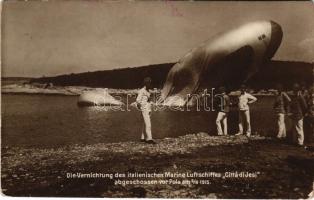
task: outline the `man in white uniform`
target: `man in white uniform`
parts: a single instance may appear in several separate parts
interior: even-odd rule
[[[150,144],[156,144],[154,140],[153,142],[152,136],[151,127],[151,117],[150,119],[151,111],[151,103],[150,99],[151,93],[150,95],[149,89],[151,89],[151,82],[152,82],[151,78],[147,77],[144,80],[144,86],[143,88],[139,90],[138,95],[136,99],[137,107],[141,110],[143,119],[144,121],[141,137],[141,141]]]
[[[230,99],[228,95],[227,96],[225,87],[221,87],[219,88],[220,94],[219,94],[215,96],[220,97],[220,104],[218,109],[219,109],[216,120],[217,130],[217,134],[220,135],[228,135],[228,131],[227,120],[228,114],[230,110]],[[221,122],[223,125],[223,130],[221,124]]]
[[[246,87],[245,85],[241,85],[241,93],[239,97],[238,98],[239,119],[239,132],[235,135],[243,135],[243,127],[245,123],[247,128],[246,132],[246,136],[248,136],[248,138],[251,134],[251,130],[250,117],[249,105],[257,100],[257,98],[250,94],[246,92]]]
[[[301,93],[299,84],[294,84],[293,87],[293,94],[289,97],[291,97],[290,110],[291,113],[289,114],[292,120],[291,119],[292,125],[292,136],[293,142],[302,147],[304,144],[304,136],[303,123],[303,119],[307,109],[307,105],[303,95]]]

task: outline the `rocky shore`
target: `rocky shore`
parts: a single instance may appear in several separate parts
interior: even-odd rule
[[[139,89],[124,89],[102,88],[95,88],[83,86],[55,86],[48,84],[40,84],[36,83],[32,84],[24,83],[16,83],[14,84],[8,84],[2,85],[1,90],[2,93],[7,94],[33,94],[54,95],[79,96],[85,92],[92,91],[102,90],[105,89],[111,94],[137,94],[138,90]],[[250,92],[255,95],[260,96],[271,96],[273,95],[275,90],[269,89],[271,90],[261,90],[257,92],[251,91]],[[230,96],[238,95],[240,91],[234,91],[230,92]],[[160,89],[156,89],[156,93],[160,93]]]
[[[42,84],[10,84],[8,85],[3,85],[1,88],[1,92],[5,94],[33,94],[54,95],[61,95],[74,96],[78,96],[88,91],[95,91],[104,88],[94,88],[82,86],[64,86],[66,87],[48,85]],[[112,89],[108,89],[108,92],[114,94],[134,94],[138,91],[136,90],[132,90]]]
[[[4,194],[11,196],[63,196],[108,197],[120,197],[207,198],[307,198],[312,189],[313,178],[314,158],[313,152],[265,137],[255,136],[248,138],[244,136],[210,136],[205,133],[199,133],[173,138],[158,139],[156,146],[140,142],[127,142],[103,144],[65,146],[51,149],[35,148],[2,147],[2,190]],[[139,173],[154,174],[202,174],[210,172],[223,175],[219,177],[204,177],[200,176],[186,177],[158,177],[155,184],[142,183],[144,181],[154,181],[149,178],[134,179],[122,175]],[[90,173],[109,175],[105,177],[86,177]],[[85,174],[84,178],[73,178],[73,174]],[[163,181],[168,181],[166,185]]]

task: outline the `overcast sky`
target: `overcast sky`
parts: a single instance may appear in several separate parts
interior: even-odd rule
[[[278,60],[285,60],[314,62],[314,4],[310,2],[171,2],[165,1],[153,2],[101,1],[83,1],[55,1],[39,2],[5,1],[2,10],[2,76],[27,76],[32,77],[57,75],[67,73],[74,73],[145,65],[176,61],[192,48],[219,32],[227,30],[247,22],[258,20],[273,20],[282,26],[284,35],[282,43],[274,58]]]

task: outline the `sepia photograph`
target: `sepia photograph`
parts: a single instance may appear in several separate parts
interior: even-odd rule
[[[158,1],[116,0],[3,0],[1,5],[1,192],[4,197],[86,197],[111,198],[258,199],[314,199],[314,1],[182,1],[162,0]]]

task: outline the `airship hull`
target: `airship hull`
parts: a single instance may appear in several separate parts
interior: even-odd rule
[[[166,103],[168,97],[175,96],[186,100],[188,94],[194,93],[200,86],[211,87],[216,87],[222,85],[229,87],[234,87],[246,81],[258,71],[258,67],[271,59],[280,45],[282,38],[282,29],[278,24],[272,21],[259,21],[246,24],[223,34],[219,34],[201,44],[201,45],[193,49],[178,61],[171,69],[168,74],[166,81],[162,90],[161,98]]]

